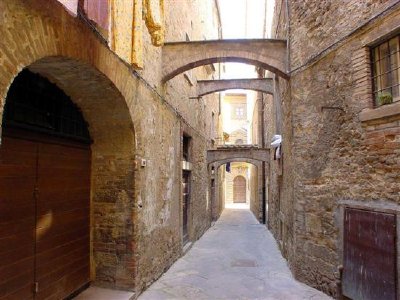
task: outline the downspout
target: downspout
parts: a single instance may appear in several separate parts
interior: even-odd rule
[[[287,25],[288,26],[287,29],[287,74],[289,75],[291,71],[290,64],[290,58],[291,60],[290,51],[290,37],[291,33],[290,18],[290,9],[289,0],[285,0],[286,5],[286,9]]]
[[[266,187],[266,163],[264,159],[262,162],[262,181],[263,179],[262,188],[262,223],[266,225],[266,206],[267,202]],[[262,95],[261,102],[262,107],[261,112],[261,118],[262,116],[261,125],[261,142],[262,148],[265,148],[265,131],[264,133],[265,128],[264,124],[265,118],[265,108],[264,103],[265,105],[264,99],[264,95]]]

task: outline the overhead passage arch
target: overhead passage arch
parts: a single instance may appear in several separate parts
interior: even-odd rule
[[[228,163],[232,163],[236,162],[240,163],[245,162],[250,164],[256,167],[257,173],[257,201],[250,201],[250,207],[253,212],[259,221],[262,222],[264,217],[263,215],[264,199],[263,184],[264,186],[262,169],[263,167],[263,162],[260,160],[244,157],[238,157],[234,158],[228,158],[212,162],[209,165],[210,174],[213,168],[214,170],[214,174],[218,174],[220,168]],[[213,218],[214,220],[218,218],[219,207],[222,205],[216,202],[212,204]],[[219,191],[219,187],[218,180],[214,180],[215,185],[214,192],[212,199],[220,199]]]
[[[273,78],[265,78],[261,79],[240,79],[218,80],[203,80],[197,81],[197,87],[198,89],[197,96],[200,97],[210,94],[223,91],[232,89],[236,89],[251,90],[273,95],[274,91],[273,82]]]
[[[165,43],[162,49],[163,67],[163,81],[164,83],[181,73],[193,68],[214,63],[235,62],[248,64],[256,66],[272,72],[288,80],[289,76],[286,71],[287,65],[286,44],[286,40],[266,39],[236,39],[234,40],[215,40],[201,41],[179,42]]]
[[[207,151],[207,161],[208,165],[215,163],[220,164],[220,162],[239,161],[247,161],[245,160],[254,161],[260,161],[269,162],[269,149],[265,148],[261,148],[252,146],[242,146],[236,145],[234,146],[230,146],[222,147],[215,149]]]

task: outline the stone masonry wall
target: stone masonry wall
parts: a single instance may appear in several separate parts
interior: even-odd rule
[[[295,69],[323,50],[338,42],[360,26],[398,2],[397,0],[367,0],[363,1],[351,0],[352,1],[341,0],[315,1],[311,0],[301,1],[291,0],[289,5],[290,15],[290,32],[291,70]]]
[[[139,289],[143,288],[159,277],[182,254],[182,215],[181,178],[182,174],[181,165],[182,150],[181,141],[183,132],[191,137],[191,151],[190,159],[193,165],[191,180],[191,197],[189,215],[189,239],[194,242],[204,233],[211,223],[211,208],[210,197],[208,193],[208,176],[206,160],[206,150],[211,148],[211,137],[218,135],[212,132],[211,124],[217,125],[219,108],[217,95],[196,99],[188,99],[196,93],[195,79],[210,78],[204,67],[191,71],[192,82],[188,81],[184,74],[179,75],[164,86],[160,85],[161,75],[161,52],[159,48],[155,48],[150,45],[150,35],[144,35],[146,56],[144,70],[139,72],[144,79],[160,93],[164,94],[170,106],[179,111],[179,116],[168,118],[156,111],[152,115],[147,128],[155,128],[161,131],[149,132],[153,146],[146,148],[147,157],[151,157],[154,168],[150,168],[143,183],[147,188],[142,200],[141,225],[143,229],[138,237],[140,246],[138,253],[139,265]],[[165,12],[166,42],[179,41],[185,41],[187,33],[191,40],[218,39],[218,31],[218,17],[214,1],[165,1]],[[158,175],[153,170],[166,163],[168,167]],[[213,111],[215,120],[211,121]]]
[[[57,1],[39,0],[5,0],[0,2],[0,100],[2,110],[7,91],[14,78],[22,68],[30,66],[60,86],[82,110],[93,138],[92,193],[92,279],[96,285],[140,291],[163,273],[182,254],[181,223],[181,142],[182,129],[186,127],[192,137],[193,181],[190,239],[197,240],[210,224],[210,207],[207,194],[208,176],[205,161],[206,151],[211,145],[211,116],[213,111],[218,119],[218,102],[211,97],[204,100],[190,100],[193,88],[183,76],[178,76],[165,86],[161,84],[161,49],[151,46],[149,34],[144,34],[145,55],[143,71],[135,71],[112,52],[82,19],[70,16]],[[218,38],[217,17],[213,1],[189,1],[185,7],[171,0],[166,2],[166,17],[167,39],[181,40],[185,37],[181,32],[192,30],[195,38]],[[192,24],[179,24],[189,17],[194,20]],[[199,70],[199,76],[210,76],[203,70]],[[143,168],[141,162],[147,162]]]
[[[282,114],[284,122],[291,125],[283,127],[284,148],[283,153],[283,186],[280,201],[282,217],[286,223],[287,235],[279,231],[278,219],[270,220],[275,237],[283,236],[282,249],[288,258],[290,266],[297,278],[331,295],[336,295],[335,282],[338,278],[337,268],[342,262],[340,207],[346,205],[361,207],[365,209],[380,210],[376,208],[400,204],[399,117],[399,103],[390,104],[390,107],[373,108],[369,50],[369,46],[399,30],[400,8],[398,4],[392,7],[393,1],[349,1],[337,3],[333,1],[306,3],[290,0],[289,5],[291,63],[292,69],[306,63],[302,68],[292,71],[289,84],[282,84],[278,96],[283,99]],[[276,21],[277,37],[285,37],[287,27]],[[307,63],[308,58],[330,46],[329,51],[323,53],[316,59]],[[291,178],[284,178],[287,172],[291,173]],[[368,25],[358,28],[369,20]],[[287,221],[287,217],[292,218],[293,222]]]

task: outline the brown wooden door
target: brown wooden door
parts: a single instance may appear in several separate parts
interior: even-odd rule
[[[34,268],[35,228],[35,206],[34,193],[36,178],[37,150],[37,144],[29,141],[5,137],[3,137],[0,149],[0,299],[33,299]]]
[[[233,202],[236,203],[245,203],[246,201],[246,181],[244,177],[242,176],[236,176],[233,181]]]
[[[0,221],[0,243],[14,243],[16,248],[7,249],[0,246],[0,259],[4,258],[7,263],[0,271],[0,299],[63,299],[89,282],[89,236],[90,172],[90,150],[89,146],[63,141],[37,135],[30,135],[23,138],[5,137],[0,149]],[[12,260],[9,259],[10,253],[16,257]],[[33,293],[35,284],[38,292]],[[19,294],[14,297],[10,293]],[[9,238],[5,233],[10,232]],[[5,298],[1,297],[8,294]]]
[[[39,147],[38,168],[38,185],[39,195],[37,203],[37,227],[36,232],[37,236],[36,255],[36,277],[39,287],[36,299],[47,299],[51,294],[53,299],[62,299],[89,282],[89,257],[90,251],[89,246],[90,182],[90,149],[86,146],[81,147],[77,145],[63,144],[49,144],[41,143]]]
[[[351,299],[374,300],[379,299],[392,300],[396,300],[396,245],[395,241],[396,233],[396,216],[393,214],[346,208],[345,210],[344,231],[344,247],[343,278],[342,282],[343,294]]]

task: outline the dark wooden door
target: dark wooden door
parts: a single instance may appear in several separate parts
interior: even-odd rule
[[[89,146],[36,134],[18,131],[18,134],[4,137],[0,150],[0,286],[0,299],[63,299],[89,282],[89,267],[90,177],[90,150]]]
[[[33,299],[35,239],[35,206],[34,193],[36,178],[37,152],[37,144],[34,142],[13,138],[3,136],[2,143],[0,147],[0,299]]]
[[[343,294],[351,299],[358,300],[375,300],[379,299],[392,300],[396,300],[396,244],[395,240],[396,234],[396,216],[392,214],[347,208],[345,209],[344,232],[344,247],[343,280],[342,284]]]
[[[183,206],[182,204],[183,213],[182,211],[183,219],[182,229],[183,235],[183,243],[185,244],[189,239],[188,230],[189,224],[188,226],[189,216],[190,195],[190,172],[186,171],[183,171],[182,180]]]
[[[233,202],[236,203],[245,203],[246,201],[246,181],[244,177],[242,176],[236,176],[233,181]]]
[[[36,279],[39,287],[36,299],[47,299],[50,295],[55,299],[62,299],[89,282],[90,243],[89,239],[90,205],[90,150],[88,146],[82,146],[75,144],[61,144],[41,143],[39,147],[38,166],[38,187],[39,195],[37,203],[37,216]]]

